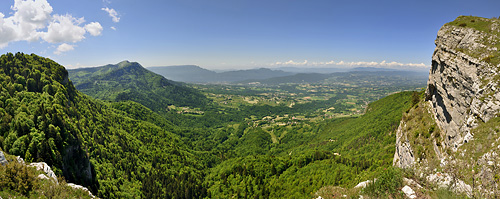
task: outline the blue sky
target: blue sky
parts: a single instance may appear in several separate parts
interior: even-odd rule
[[[146,67],[191,64],[211,69],[226,69],[291,66],[314,67],[363,66],[417,68],[424,68],[430,64],[436,33],[443,24],[453,20],[460,15],[472,15],[490,18],[500,16],[500,1],[496,0],[445,0],[363,1],[355,0],[144,0],[1,0],[0,5],[0,47],[1,52],[18,52],[33,53],[51,58],[68,68],[99,66],[124,60],[137,61]]]

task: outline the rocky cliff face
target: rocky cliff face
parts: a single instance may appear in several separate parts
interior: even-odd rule
[[[432,57],[432,65],[429,76],[428,85],[425,92],[425,99],[406,113],[403,118],[397,131],[396,151],[393,162],[394,166],[405,168],[413,167],[420,176],[427,176],[429,183],[443,181],[448,183],[441,183],[458,192],[466,193],[469,197],[480,196],[488,197],[500,196],[496,191],[500,186],[500,180],[492,177],[500,175],[500,157],[495,154],[500,154],[500,91],[498,87],[500,83],[500,20],[496,18],[489,19],[467,16],[460,16],[454,21],[446,24],[439,30],[435,43],[436,47]]]
[[[401,121],[396,133],[396,150],[395,155],[393,161],[393,165],[402,168],[406,168],[410,166],[415,162],[414,153],[411,147],[411,145],[408,138],[408,134],[404,133],[405,131],[403,130],[406,125],[405,121]]]
[[[469,24],[475,23],[490,22],[489,31],[481,31],[476,28],[467,26],[467,22],[459,23],[458,26],[451,24],[446,24],[439,30],[437,38],[435,42],[436,46],[432,59],[432,67],[430,72],[426,94],[426,100],[431,101],[436,119],[439,126],[444,132],[446,136],[443,145],[456,149],[473,137],[469,131],[476,126],[478,122],[485,122],[498,114],[500,109],[500,93],[496,91],[498,83],[498,64],[491,60],[498,50],[499,39],[498,34],[499,30],[498,25],[498,20],[485,19],[479,18],[473,18],[468,20]]]
[[[430,112],[433,116],[440,130],[442,139],[436,144],[442,146],[436,149],[436,153],[441,154],[441,151],[449,148],[456,152],[458,147],[474,138],[470,131],[480,123],[486,122],[500,113],[500,92],[497,91],[500,78],[500,19],[488,19],[476,17],[460,16],[454,21],[444,25],[439,31],[435,43],[436,47],[432,57],[432,65],[429,76],[428,85],[425,95],[426,101],[431,104]],[[414,163],[413,151],[408,139],[402,140],[408,136],[400,126],[397,133],[397,143],[394,164],[400,167],[406,167]],[[401,125],[406,125],[403,121]]]

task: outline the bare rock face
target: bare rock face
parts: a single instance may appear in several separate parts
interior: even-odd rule
[[[434,144],[433,148],[436,156],[442,163],[447,156],[442,152],[449,149],[456,151],[461,146],[475,137],[470,131],[480,124],[500,115],[500,93],[498,89],[500,82],[500,20],[466,16],[460,16],[455,21],[445,24],[438,32],[435,42],[436,47],[432,57],[432,64],[425,96],[427,111],[433,118],[440,133],[430,138]],[[405,120],[402,120],[397,132],[396,151],[393,162],[394,166],[405,168],[410,167],[415,161],[414,154],[415,144],[412,140],[412,135],[411,128],[405,128]]]
[[[472,197],[473,191],[472,187],[463,181],[459,179],[454,179],[453,177],[446,173],[441,173],[437,172],[426,177],[429,182],[435,183],[438,187],[445,188],[450,188],[454,191],[460,193],[465,193],[468,197]]]
[[[500,187],[494,177],[500,167],[498,156],[500,148],[500,140],[496,118],[500,116],[500,64],[500,19],[496,18],[489,19],[469,16],[460,16],[454,21],[446,24],[439,30],[435,43],[436,47],[432,57],[432,64],[425,96],[425,102],[421,102],[405,114],[396,133],[396,150],[393,161],[393,165],[402,168],[413,168],[421,177],[426,176],[426,181],[432,184],[474,197],[475,193],[487,198],[497,196],[496,190]],[[426,132],[428,136],[422,136],[422,131]],[[447,173],[437,172],[439,170]]]
[[[83,151],[80,146],[76,145],[71,145],[65,148],[63,159],[63,168],[62,168],[64,176],[67,181],[74,182],[85,186],[89,186],[89,188],[96,191],[95,187],[91,187],[96,184],[94,183],[97,179],[95,177],[95,170],[92,170],[92,166],[86,151]]]
[[[410,145],[410,143],[407,137],[408,135],[402,131],[405,124],[403,121],[401,121],[396,133],[396,148],[395,155],[393,161],[393,165],[400,168],[407,168],[409,167],[415,162],[414,153]]]
[[[31,167],[35,167],[38,170],[45,172],[46,177],[44,177],[40,176],[45,174],[41,174],[39,176],[41,178],[45,178],[51,179],[55,182],[58,183],[57,177],[53,171],[52,170],[50,166],[44,162],[35,162],[37,163],[32,163],[27,166]]]
[[[35,162],[28,165],[26,166],[31,167],[33,167],[38,170],[43,172],[46,174],[39,174],[37,177],[41,179],[51,180],[57,184],[59,184],[56,174],[53,172],[51,168],[47,163],[43,162]],[[91,198],[95,198],[95,196],[87,188],[80,185],[75,184],[71,183],[67,183],[67,187],[68,185],[74,189],[79,189],[83,190],[88,193]],[[8,162],[4,155],[3,151],[0,151],[0,166],[2,166],[8,164]],[[21,157],[17,156],[15,160],[21,164],[26,164],[25,162]]]
[[[0,163],[1,165],[5,165],[9,163],[8,162],[5,157],[2,150],[1,152],[0,150]]]
[[[88,193],[91,198],[96,198],[87,188],[80,185],[75,184],[71,183],[67,183],[67,186],[72,187],[74,189],[80,189]]]
[[[432,102],[433,109],[438,125],[445,133],[445,145],[455,150],[472,138],[470,130],[476,126],[479,120],[485,122],[494,117],[500,112],[500,92],[497,92],[498,78],[498,66],[493,66],[490,60],[492,53],[499,52],[495,46],[498,41],[498,37],[492,29],[491,32],[480,31],[474,28],[467,27],[467,25],[459,26],[446,24],[440,29],[435,43],[436,47],[432,57],[432,67],[430,72],[426,94],[426,99]]]

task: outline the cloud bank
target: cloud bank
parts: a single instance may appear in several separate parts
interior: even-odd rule
[[[410,63],[388,62],[384,61],[380,62],[366,62],[362,61],[358,62],[346,62],[342,61],[334,62],[336,61],[322,62],[309,62],[307,59],[302,62],[296,62],[291,60],[284,62],[277,62],[269,64],[271,66],[306,66],[325,67],[329,67],[333,66],[340,67],[370,67],[391,68],[395,69],[400,68],[406,68],[427,69],[431,67],[422,63]]]
[[[74,43],[82,41],[87,33],[93,36],[101,35],[102,27],[99,22],[93,22],[86,24],[84,18],[76,18],[69,14],[64,15],[52,14],[53,9],[47,0],[14,0],[14,4],[11,8],[13,14],[7,17],[0,11],[0,49],[9,45],[9,43],[19,41],[27,41],[32,42],[40,40],[50,43],[62,43],[54,53],[56,54],[74,49],[74,45],[70,45],[65,43]]]

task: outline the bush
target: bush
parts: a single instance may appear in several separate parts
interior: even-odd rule
[[[9,161],[8,165],[0,166],[0,190],[12,190],[17,192],[23,195],[29,195],[31,191],[35,190],[37,183],[37,179],[34,174],[34,168],[31,168],[14,160],[15,161]]]
[[[482,60],[488,63],[492,63],[492,59],[494,59],[494,55],[488,55],[488,56],[483,58]]]
[[[384,169],[376,180],[368,185],[364,190],[364,193],[370,196],[378,198],[385,198],[390,195],[392,198],[402,198],[402,193],[399,191],[403,185],[403,179],[401,169],[393,167],[384,168]]]
[[[411,99],[412,105],[411,105],[412,107],[418,104],[420,101],[422,97],[421,96],[421,92],[416,92],[416,91],[412,93],[412,95]]]
[[[5,165],[0,165],[0,198],[90,198],[87,192],[80,189],[75,189],[67,185],[64,178],[58,178],[59,185],[51,180],[40,179],[36,175],[42,172],[37,170],[33,167],[28,167],[27,165],[20,163],[14,158],[8,155],[7,159],[9,163]]]
[[[435,127],[436,127],[433,123],[429,128],[428,132],[431,133],[433,133],[435,131]],[[438,137],[437,135],[436,138],[439,137],[439,133],[437,133]]]

